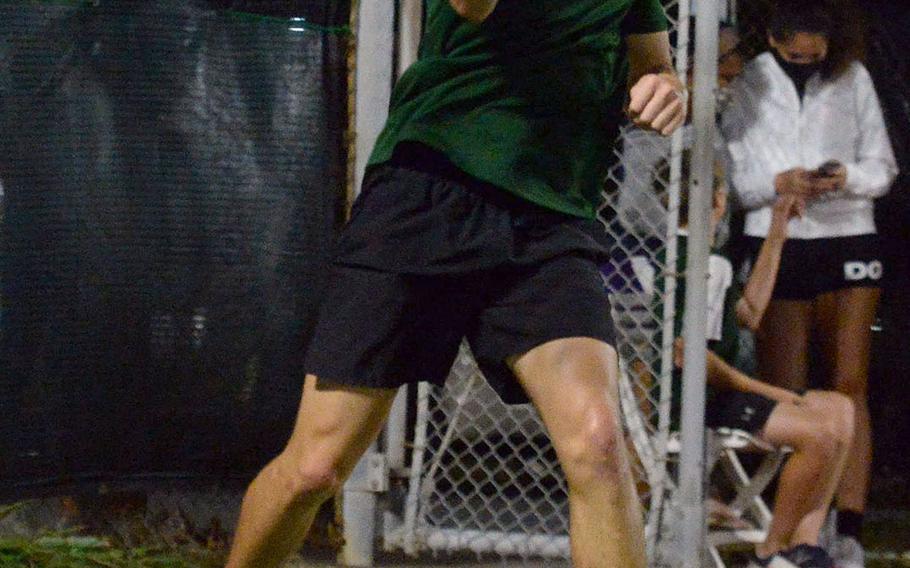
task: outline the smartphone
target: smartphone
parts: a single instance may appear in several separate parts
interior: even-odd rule
[[[823,164],[813,172],[816,177],[831,177],[835,175],[841,167],[841,163],[835,160],[830,160]]]

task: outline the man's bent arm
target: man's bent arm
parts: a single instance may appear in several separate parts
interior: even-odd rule
[[[804,204],[801,199],[791,195],[779,197],[774,206],[771,225],[750,274],[743,293],[736,306],[736,316],[739,324],[753,331],[757,331],[771,300],[776,283],[782,256],[782,251],[788,236],[788,223],[793,216],[801,216]]]
[[[656,32],[652,33],[628,35],[626,39],[629,59],[629,72],[630,98],[628,110],[630,117],[637,126],[658,132],[666,136],[670,134],[685,122],[687,109],[685,88],[673,69],[668,32]]]
[[[499,0],[449,0],[451,6],[461,17],[473,23],[478,24],[483,22],[494,10]]]
[[[676,82],[681,90],[683,87],[676,74],[673,64],[668,32],[656,32],[643,34],[633,34],[626,37],[629,62],[629,72],[628,83],[631,88],[643,77],[650,74],[666,74]]]
[[[800,395],[785,389],[777,387],[750,377],[727,363],[712,351],[708,350],[707,355],[707,382],[713,386],[725,390],[732,390],[760,395],[778,402],[797,403],[801,400]]]

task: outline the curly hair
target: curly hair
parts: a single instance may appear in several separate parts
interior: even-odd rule
[[[828,38],[829,52],[822,68],[822,76],[827,79],[834,78],[847,69],[852,62],[862,60],[864,56],[864,47],[865,25],[861,14],[851,0],[776,0],[768,26],[769,35],[779,41],[788,41],[798,33],[820,34]]]

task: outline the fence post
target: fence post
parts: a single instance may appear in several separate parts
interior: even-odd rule
[[[710,213],[714,171],[714,148],[719,20],[719,0],[703,0],[698,3],[695,50],[693,120],[695,139],[692,162],[695,184],[690,188],[687,281],[684,318],[685,362],[683,374],[683,394],[679,493],[683,521],[681,529],[681,565],[685,568],[700,568],[704,567],[705,536],[704,479],[706,335],[707,273],[709,251]]]
[[[354,129],[355,135],[355,195],[359,191],[370,154],[387,116],[393,81],[394,63],[394,29],[395,3],[367,0],[357,3],[358,14],[356,34],[355,105]],[[343,489],[343,511],[345,544],[340,555],[340,562],[347,566],[372,566],[377,515],[375,490],[370,481],[370,475],[376,463],[376,445],[372,444],[353,472]]]

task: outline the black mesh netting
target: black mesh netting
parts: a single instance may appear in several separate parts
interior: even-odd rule
[[[247,475],[278,450],[289,434],[302,382],[300,357],[307,340],[330,242],[342,216],[346,182],[348,1],[269,2],[133,1],[111,2],[5,2],[0,5],[0,176],[5,193],[5,219],[2,226],[2,318],[0,352],[0,489],[21,488],[21,484],[142,475]]]

